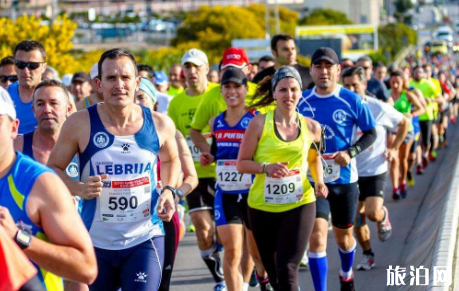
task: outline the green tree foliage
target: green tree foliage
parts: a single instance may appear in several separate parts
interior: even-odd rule
[[[232,6],[228,6],[224,7],[218,6],[211,8],[207,6],[203,6],[195,12],[189,13],[186,17],[182,26],[178,29],[176,38],[172,41],[172,45],[184,44],[188,42],[194,42],[198,43],[200,48],[206,52],[211,62],[218,62],[224,49],[231,46],[231,40],[239,38],[263,38],[265,33],[263,23],[260,22],[254,14],[243,8]]]
[[[414,7],[414,5],[411,0],[397,0],[393,2],[396,9],[395,16],[395,17],[399,19],[400,22],[405,22],[405,13],[407,12]]]
[[[299,25],[313,25],[317,26],[322,25],[340,25],[353,24],[353,22],[349,19],[345,13],[336,10],[330,9],[324,9],[320,8],[318,9],[314,9],[311,13],[299,20]]]
[[[181,64],[181,59],[185,51],[197,46],[197,44],[193,42],[189,42],[189,43],[175,47],[168,47],[160,48],[155,50],[145,51],[140,52],[138,59],[139,63],[147,64],[153,67],[154,70],[168,72],[169,68],[172,64]]]
[[[47,64],[62,72],[67,68],[71,68],[76,64],[73,56],[69,53],[72,48],[72,38],[77,25],[64,15],[57,18],[51,26],[44,25],[40,25],[41,19],[34,16],[19,16],[15,22],[8,18],[0,18],[0,25],[2,28],[0,31],[0,58],[13,54],[14,47],[21,41],[31,39],[41,42],[45,48],[47,55]]]
[[[412,29],[406,25],[402,23],[390,23],[390,24],[382,26],[378,28],[380,50],[383,52],[387,51],[392,59],[404,48],[411,44],[417,44],[417,33]]]
[[[293,35],[295,34],[295,29],[298,24],[299,15],[300,14],[296,12],[284,7],[279,6],[280,29],[282,33],[287,33]],[[266,12],[265,5],[258,4],[254,4],[249,6],[245,9],[253,13],[257,17],[257,21],[262,24],[265,29],[265,14]],[[272,6],[269,11],[271,15],[269,25],[270,23],[270,34],[273,35],[276,33],[276,24],[274,14],[274,9]]]
[[[172,42],[172,46],[181,45],[185,45],[189,46],[190,42],[199,45],[195,46],[205,51],[209,58],[209,63],[218,63],[224,50],[230,46],[233,39],[261,38],[265,37],[265,9],[264,5],[252,5],[245,7],[225,6],[227,7],[216,6],[212,8],[205,6],[194,12],[187,13],[182,26],[178,29],[176,38]],[[279,6],[279,13],[281,32],[286,33],[294,34],[298,19],[298,13]],[[270,21],[271,33],[275,34],[275,21],[273,16]],[[273,14],[274,10],[269,12]]]

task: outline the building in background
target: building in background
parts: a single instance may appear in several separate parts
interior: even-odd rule
[[[383,3],[379,0],[323,0],[319,1],[315,0],[305,0],[305,7],[310,11],[317,8],[327,8],[336,10],[345,13],[348,17],[352,21],[357,24],[369,24],[378,25],[380,24],[381,10]]]

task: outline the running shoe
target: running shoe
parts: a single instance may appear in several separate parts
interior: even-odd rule
[[[274,291],[274,290],[270,284],[269,281],[265,283],[260,283],[260,290],[263,291]]]
[[[307,268],[309,268],[309,262],[308,258],[307,251],[306,251],[303,256],[303,257],[300,262],[300,267]]]
[[[426,169],[429,163],[429,161],[427,157],[422,157],[422,165],[423,169]]]
[[[189,232],[195,232],[196,230],[195,226],[191,224],[188,229]]]
[[[263,278],[259,277],[257,273],[255,273],[258,283],[259,281],[260,286],[260,290],[263,291],[274,291],[274,290],[270,284],[269,282],[269,278],[267,277]]]
[[[258,281],[256,277],[256,272],[255,267],[254,269],[251,276],[249,283],[249,286],[253,288],[258,287],[259,285]]]
[[[405,199],[407,196],[407,189],[406,184],[401,184],[400,187],[400,194],[402,199]]]
[[[223,283],[219,283],[215,285],[213,289],[215,291],[227,291],[227,288],[225,284]]]
[[[389,217],[389,213],[387,207],[383,206],[383,208],[385,212],[385,219],[382,221],[377,223],[378,235],[379,240],[383,242],[387,241],[390,237],[392,232],[392,229]]]
[[[430,162],[435,162],[436,160],[437,153],[434,151],[433,151],[429,153],[429,157],[428,158]]]
[[[455,124],[456,122],[456,117],[452,116],[450,116],[450,120],[452,124]]]
[[[354,282],[354,276],[353,276],[349,279],[345,280],[341,275],[339,276],[341,288],[339,289],[342,291],[355,291]]]
[[[417,175],[423,175],[424,173],[424,169],[422,165],[418,165],[417,168]]]
[[[357,266],[357,270],[370,270],[375,267],[375,265],[374,256],[364,254],[361,261],[360,262]]]
[[[410,186],[411,187],[415,185],[415,182],[412,171],[408,171],[407,174],[407,182],[408,186]]]
[[[399,189],[395,190],[393,190],[393,194],[392,196],[393,200],[397,201],[400,200],[401,197]]]

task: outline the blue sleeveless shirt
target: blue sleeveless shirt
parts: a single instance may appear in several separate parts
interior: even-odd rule
[[[26,207],[29,195],[35,183],[40,176],[45,173],[51,173],[54,171],[39,163],[34,161],[20,152],[16,152],[16,159],[13,165],[6,175],[0,179],[0,205],[6,207],[9,211],[15,222],[33,235],[42,240],[49,241],[43,230],[32,222],[28,215]],[[34,263],[38,271],[37,275],[45,289],[50,291],[59,290],[63,290],[63,282],[61,278],[41,268]]]

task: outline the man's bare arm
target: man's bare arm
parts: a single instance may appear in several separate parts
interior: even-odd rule
[[[83,223],[74,206],[69,192],[61,180],[55,175],[51,173],[44,173],[37,180],[29,195],[26,207],[28,213],[32,221],[37,225],[42,228],[47,237],[33,237],[30,246],[24,250],[27,256],[41,267],[57,275],[73,281],[90,284],[94,281],[97,275],[97,265],[93,247],[88,233],[83,224]],[[17,227],[11,217],[6,219],[5,208],[1,207],[0,212],[2,225],[10,236],[14,237],[17,231]]]

